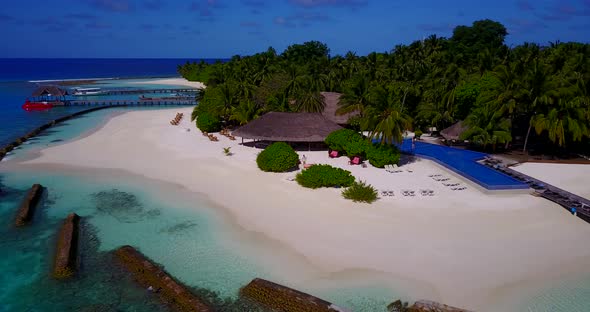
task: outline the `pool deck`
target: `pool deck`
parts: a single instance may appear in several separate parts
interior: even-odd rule
[[[418,141],[413,144],[411,139],[405,139],[400,147],[403,152],[434,161],[435,162],[489,191],[522,190],[529,190],[530,186],[506,174],[495,170],[477,162],[490,156],[486,154],[468,150],[464,150],[441,145],[432,144]]]
[[[399,147],[405,153],[431,160],[439,164],[489,191],[502,191],[535,190],[534,195],[542,197],[560,205],[570,212],[573,206],[577,212],[577,216],[590,224],[590,200],[577,195],[499,164],[492,162],[493,158],[488,154],[422,142],[414,142],[410,139],[405,139]]]

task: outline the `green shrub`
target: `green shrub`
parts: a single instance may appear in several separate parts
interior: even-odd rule
[[[349,143],[363,140],[363,137],[358,133],[352,130],[348,129],[341,129],[335,131],[331,133],[326,137],[325,142],[331,150],[337,150],[335,151],[345,152],[345,146]]]
[[[362,140],[348,142],[344,147],[346,153],[348,157],[360,156],[361,158],[365,158],[367,153],[372,147],[371,143],[364,139],[360,139]]]
[[[221,122],[219,117],[209,113],[205,112],[198,115],[196,120],[196,124],[199,129],[204,132],[216,132],[220,130],[221,128]]]
[[[262,171],[271,172],[284,172],[298,165],[299,161],[299,156],[288,143],[280,142],[275,142],[267,147],[260,153],[258,155],[256,161],[258,166]]]
[[[418,131],[417,129],[414,133],[416,138],[419,139],[423,134],[423,132],[422,131],[418,129]]]
[[[393,145],[384,145],[379,144],[371,146],[367,153],[367,158],[369,161],[369,163],[375,167],[382,168],[386,165],[391,164],[398,164],[400,159],[400,151]]]
[[[347,199],[352,200],[355,202],[362,202],[371,203],[377,200],[377,194],[378,194],[376,189],[370,185],[362,181],[354,181],[353,184],[342,192],[343,197]]]
[[[296,180],[300,185],[308,188],[333,187],[337,186],[346,187],[350,186],[355,180],[349,171],[342,169],[333,167],[329,165],[313,165],[307,169],[304,170],[296,176]]]

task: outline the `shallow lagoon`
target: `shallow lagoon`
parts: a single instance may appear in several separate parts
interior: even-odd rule
[[[134,288],[129,281],[124,283],[132,294],[115,295],[122,292],[118,280],[126,276],[113,267],[109,251],[126,244],[135,246],[150,258],[163,265],[167,271],[188,285],[213,291],[221,298],[236,299],[239,288],[255,277],[261,277],[289,285],[290,277],[304,280],[309,292],[357,311],[383,311],[392,296],[392,291],[381,285],[375,284],[360,288],[354,286],[354,279],[335,280],[318,278],[316,270],[290,251],[277,248],[276,242],[241,229],[220,209],[209,202],[204,195],[190,193],[179,187],[145,179],[116,171],[110,172],[51,167],[13,167],[18,161],[35,156],[39,149],[65,142],[98,129],[111,116],[125,112],[128,108],[113,108],[99,111],[71,120],[51,129],[15,150],[4,162],[7,166],[0,168],[0,176],[3,192],[0,208],[4,223],[0,248],[5,256],[0,261],[5,273],[0,278],[0,301],[5,311],[16,311],[22,308],[43,311],[61,301],[64,310],[79,308],[83,302],[91,305],[95,301],[118,309],[144,311],[161,308],[141,289]],[[50,273],[55,235],[61,221],[70,211],[79,214],[88,226],[92,244],[83,247],[82,274],[68,287],[51,280]],[[31,227],[16,229],[11,225],[17,206],[25,191],[34,183],[40,183],[47,187],[44,202],[38,211]],[[108,296],[119,298],[112,303]],[[57,293],[65,288],[64,295]]]

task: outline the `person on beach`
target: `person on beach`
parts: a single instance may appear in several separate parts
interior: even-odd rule
[[[576,216],[577,214],[577,209],[575,207],[571,207],[571,211],[572,215]]]
[[[306,157],[303,153],[301,161],[304,167],[306,164]]]

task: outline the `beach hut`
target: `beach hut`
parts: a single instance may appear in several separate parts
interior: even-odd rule
[[[467,130],[467,127],[462,123],[464,122],[460,121],[456,123],[447,128],[443,129],[440,133],[447,142],[453,142],[460,141],[460,138],[461,134]]]
[[[353,112],[341,115],[335,113],[340,106],[339,104],[342,93],[332,92],[320,92],[323,97],[325,106],[324,105],[324,110],[322,114],[325,118],[339,125],[344,125],[348,124],[349,117],[350,118],[358,115],[358,112]]]
[[[65,102],[65,98],[68,93],[65,89],[60,88],[57,86],[46,85],[44,86],[40,86],[32,92],[32,97],[36,100],[42,100],[56,102],[64,100]]]
[[[266,141],[275,142],[279,141],[286,142],[306,142],[311,149],[311,143],[323,142],[328,135],[334,131],[343,128],[319,113],[299,113],[269,112],[241,127],[232,132],[232,135],[237,136],[242,138],[242,144],[244,139],[251,139],[257,141]]]

